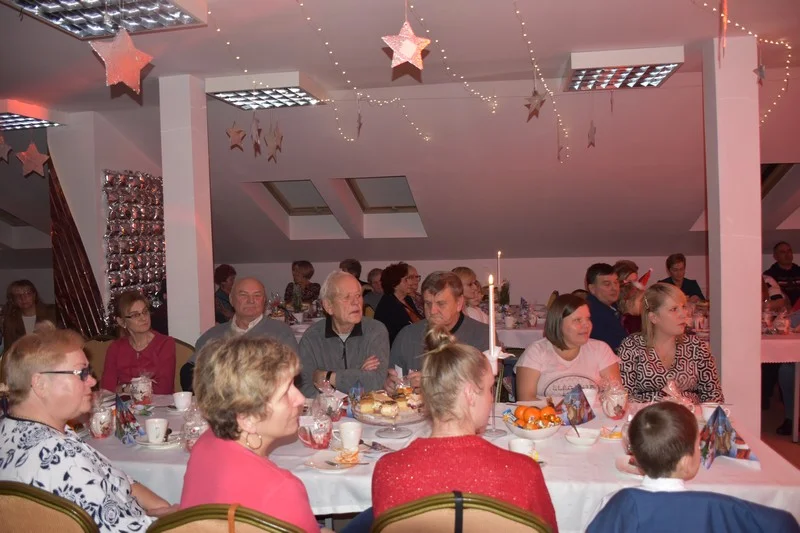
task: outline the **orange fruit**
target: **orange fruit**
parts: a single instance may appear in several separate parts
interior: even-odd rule
[[[528,407],[524,410],[522,418],[527,422],[532,419],[537,419],[541,416],[541,412],[539,408],[531,406],[533,407]]]
[[[515,422],[514,421],[515,425],[521,428],[525,428],[526,425],[524,421],[520,418],[518,418]]]
[[[514,415],[517,419],[521,419],[524,417],[524,413],[527,407],[523,406],[519,406],[515,409],[514,414]]]
[[[541,410],[540,416],[556,415],[556,413],[555,409],[551,406],[547,406],[542,409]]]

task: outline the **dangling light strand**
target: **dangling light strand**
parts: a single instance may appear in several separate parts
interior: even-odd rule
[[[528,35],[528,31],[525,26],[525,21],[524,21],[516,0],[512,0],[515,14],[520,26],[522,38],[529,55],[534,83],[538,77],[539,82],[544,88],[550,99],[556,118],[560,134],[560,139],[563,139],[563,144],[559,144],[559,148],[563,148],[564,157],[559,157],[559,161],[563,163],[565,159],[570,159],[569,133],[557,108],[557,104],[554,93],[550,88],[543,76],[536,59],[531,39]]]
[[[406,107],[400,98],[393,98],[389,100],[385,100],[372,98],[370,94],[363,90],[360,90],[351,80],[347,72],[341,65],[329,42],[324,35],[323,28],[312,20],[305,8],[303,0],[296,0],[301,12],[307,23],[314,33],[317,34],[320,40],[327,52],[329,59],[339,72],[342,78],[346,83],[350,90],[354,92],[355,98],[366,102],[371,106],[376,106],[383,107],[384,105],[397,104],[403,116],[408,123],[414,130],[417,135],[425,141],[429,141],[431,137],[419,128],[414,121],[412,121],[408,115]],[[355,141],[354,137],[346,135],[341,127],[338,112],[338,108],[334,105],[334,111],[337,123],[338,134],[344,139],[349,142]],[[334,103],[334,99],[327,99],[326,102]]]
[[[441,55],[442,61],[447,73],[454,79],[461,82],[466,91],[476,97],[489,104],[491,111],[494,114],[498,106],[498,99],[494,96],[488,96],[473,88],[468,81],[464,79],[464,76],[457,73],[450,65],[445,50],[438,39],[432,39],[432,42],[438,47]],[[423,18],[416,12],[414,4],[409,4],[409,9],[428,36],[430,35],[430,30],[426,25]]]
[[[773,40],[759,37],[758,33],[733,20],[728,15],[727,20],[728,26],[732,25],[736,28],[756,38],[758,42],[767,45],[783,47],[786,51],[786,57],[784,67],[784,75],[781,88],[764,111],[760,113],[760,123],[764,124],[766,120],[777,106],[781,98],[787,91],[789,85],[792,47],[789,42],[782,40]],[[706,2],[702,2],[702,7],[711,10],[711,12],[718,13],[718,8],[711,6]],[[719,17],[724,17],[724,13],[719,13]],[[698,2],[693,2],[694,4],[700,6]]]

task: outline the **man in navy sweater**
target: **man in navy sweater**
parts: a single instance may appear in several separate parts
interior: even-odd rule
[[[586,273],[585,282],[590,294],[587,299],[591,315],[592,325],[591,338],[606,342],[615,352],[627,334],[621,322],[621,315],[616,308],[616,303],[619,297],[620,289],[618,277],[612,266],[606,263],[597,263],[590,266]]]

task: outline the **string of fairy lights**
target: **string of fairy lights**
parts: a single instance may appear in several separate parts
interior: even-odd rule
[[[296,0],[307,23],[314,33],[317,34],[325,49],[330,60],[340,73],[348,88],[355,93],[356,102],[365,101],[370,105],[381,107],[396,104],[404,118],[417,135],[426,142],[430,140],[431,136],[425,132],[409,117],[407,108],[402,99],[397,97],[387,100],[374,98],[367,92],[359,88],[350,80],[346,70],[342,67],[328,40],[325,38],[323,28],[313,20],[305,8],[303,0]],[[337,131],[342,138],[349,142],[353,142],[356,138],[346,134],[342,127],[338,109],[335,100],[331,98],[325,101],[332,103],[337,124]]]
[[[784,40],[775,40],[759,37],[757,33],[727,16],[726,23],[756,38],[760,44],[783,47],[786,51],[786,57],[784,65],[782,85],[776,96],[767,107],[760,115],[760,123],[764,124],[773,111],[777,106],[779,101],[788,89],[790,77],[791,56],[792,47],[790,43]],[[719,11],[717,7],[709,5],[707,2],[703,2],[702,7],[708,9],[714,13],[719,13],[719,17],[726,18],[725,14]],[[699,2],[693,2],[699,6]]]
[[[448,60],[445,49],[440,43],[439,39],[431,39],[434,44],[438,46],[442,61],[447,73],[456,80],[461,82],[464,89],[470,94],[487,103],[491,109],[491,113],[495,113],[499,104],[496,96],[489,96],[482,93],[470,85],[470,83],[452,67]],[[412,3],[408,5],[409,10],[414,16],[419,24],[428,36],[430,35],[430,30],[425,23],[424,18],[419,15]]]
[[[523,17],[516,0],[512,0],[515,15],[520,26],[521,34],[523,42],[526,46],[529,55],[532,71],[532,75],[535,87],[537,78],[549,97],[556,117],[557,125],[558,157],[560,162],[564,164],[564,159],[569,159],[570,155],[569,137],[569,133],[558,110],[554,93],[550,88],[545,79],[539,67],[531,39],[528,34]],[[562,150],[565,156],[562,159]]]

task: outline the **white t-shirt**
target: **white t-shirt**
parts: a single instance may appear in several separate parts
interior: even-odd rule
[[[29,334],[33,332],[35,327],[37,318],[36,315],[30,316],[24,316],[23,314],[22,318],[24,325],[26,334]]]
[[[541,373],[538,383],[536,394],[540,397],[547,396],[562,396],[579,384],[584,388],[597,389],[600,378],[600,371],[620,361],[607,344],[599,340],[591,339],[581,347],[577,356],[571,361],[564,360],[557,354],[553,345],[548,339],[543,338],[529,345],[515,366],[515,374],[518,367],[525,367],[537,370]]]
[[[469,307],[465,306],[463,309],[463,313],[467,316],[479,322],[487,324],[489,323],[489,318],[487,314],[483,312],[480,308],[476,307]]]

